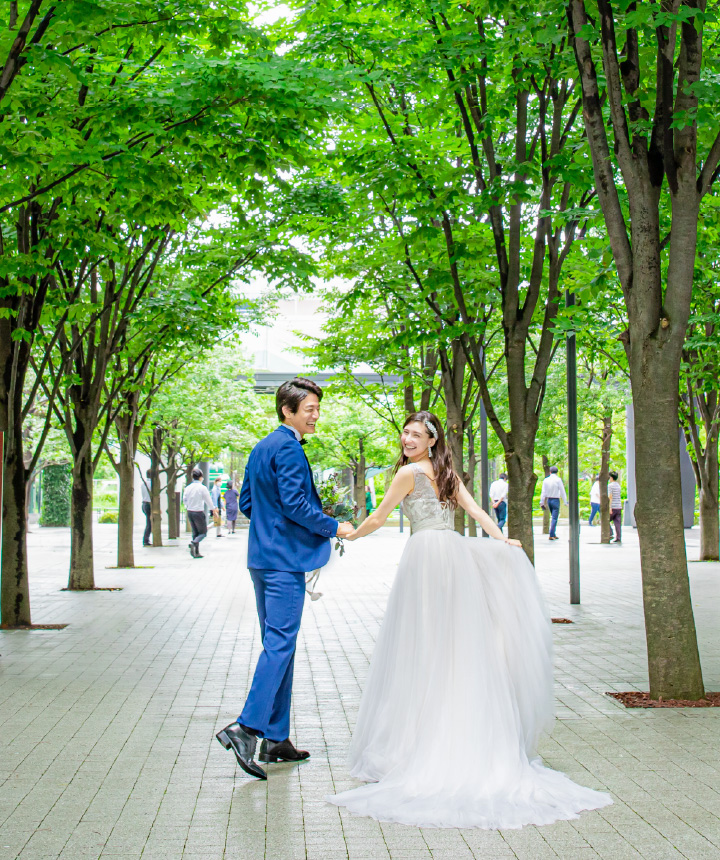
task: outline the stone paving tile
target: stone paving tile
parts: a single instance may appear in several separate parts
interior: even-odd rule
[[[205,542],[206,560],[193,562],[182,546],[138,550],[137,563],[155,565],[151,570],[113,571],[115,527],[96,527],[97,585],[123,587],[123,592],[61,593],[67,574],[69,532],[61,529],[38,529],[30,535],[33,616],[36,623],[70,623],[64,631],[0,632],[0,860],[112,858],[119,860],[453,860],[468,858],[537,860],[720,859],[720,711],[628,711],[604,694],[608,690],[647,689],[637,538],[629,529],[622,547],[598,545],[599,529],[582,531],[582,605],[568,606],[567,543],[536,539],[537,566],[550,613],[573,619],[573,625],[555,626],[557,722],[540,749],[546,761],[578,781],[613,793],[615,805],[571,821],[513,831],[419,829],[358,818],[323,801],[324,795],[358,784],[347,775],[345,760],[366,671],[394,573],[407,536],[387,529],[356,545],[321,578],[322,600],[307,605],[297,651],[293,735],[314,754],[303,766],[273,765],[268,783],[249,781],[212,736],[235,718],[242,704],[259,648],[254,603],[244,563],[246,535]],[[707,688],[720,690],[720,565],[697,564],[698,531],[687,532],[692,590]]]

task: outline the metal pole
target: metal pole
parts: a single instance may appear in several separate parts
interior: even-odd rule
[[[566,368],[569,470],[568,483],[569,520],[570,526],[569,558],[570,578],[570,604],[580,604],[580,577],[579,544],[580,529],[578,487],[579,483],[578,452],[576,344],[575,331],[569,331],[566,340]],[[566,289],[566,308],[574,307],[575,303],[575,295]]]

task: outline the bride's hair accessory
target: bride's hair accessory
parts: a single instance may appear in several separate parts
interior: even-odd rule
[[[438,437],[438,432],[436,427],[428,418],[424,419],[424,423],[428,431],[436,441]]]

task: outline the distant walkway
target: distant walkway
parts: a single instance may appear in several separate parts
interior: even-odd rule
[[[573,625],[555,625],[558,720],[553,734],[540,748],[546,762],[584,784],[613,793],[614,806],[548,827],[503,832],[422,830],[353,817],[323,802],[323,795],[356,784],[347,775],[345,757],[370,654],[399,556],[407,536],[389,528],[356,544],[319,579],[320,601],[307,602],[296,665],[294,736],[313,756],[303,766],[273,765],[267,784],[247,779],[212,735],[238,715],[259,645],[253,597],[244,564],[246,534],[204,541],[205,560],[193,561],[184,545],[137,551],[136,563],[154,565],[153,569],[114,571],[115,526],[97,526],[97,585],[123,587],[120,592],[66,593],[69,531],[35,528],[30,537],[34,623],[69,623],[63,631],[0,632],[0,859],[63,858],[250,860],[401,860],[499,858],[583,860],[632,858],[720,858],[720,709],[628,711],[603,694],[608,690],[647,689],[637,537],[629,528],[624,546],[599,546],[599,527],[582,531],[582,606],[568,606],[567,529],[554,544],[537,535],[537,565],[551,613],[573,619]],[[720,565],[689,565],[707,687],[720,691]],[[697,530],[688,533],[689,557],[697,558]]]

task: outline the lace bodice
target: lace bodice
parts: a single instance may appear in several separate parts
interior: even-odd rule
[[[414,475],[415,483],[413,490],[405,498],[403,502],[403,509],[409,518],[411,529],[411,534],[427,529],[440,530],[452,530],[454,526],[454,506],[447,502],[440,502],[429,478],[418,464],[411,463]]]

